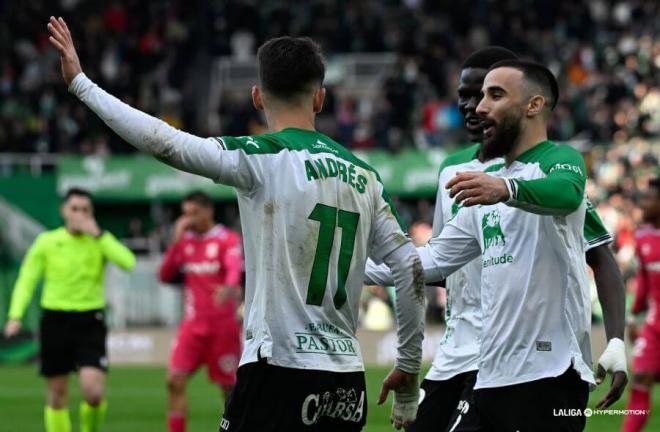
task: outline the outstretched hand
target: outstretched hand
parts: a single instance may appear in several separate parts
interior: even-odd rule
[[[466,207],[477,205],[490,205],[506,201],[509,197],[509,193],[504,179],[487,174],[483,172],[463,172],[456,175],[446,184],[445,188],[449,190],[449,194],[450,198],[455,198],[455,202]]]
[[[58,51],[60,55],[62,75],[65,82],[68,86],[77,74],[82,73],[82,70],[79,59],[72,40],[71,34],[65,22],[62,17],[56,18],[51,16],[47,27],[51,35],[48,39],[51,43]]]

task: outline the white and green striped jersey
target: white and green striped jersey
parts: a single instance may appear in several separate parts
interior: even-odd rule
[[[269,134],[239,137],[201,138],[177,130],[159,120],[132,108],[100,89],[81,73],[71,83],[70,90],[93,110],[110,127],[128,142],[175,167],[234,187],[237,193],[244,244],[246,273],[243,365],[265,357],[269,363],[283,367],[341,372],[362,371],[363,363],[356,332],[366,257],[396,267],[397,291],[398,351],[397,366],[406,372],[417,373],[421,365],[421,344],[423,336],[423,280],[420,262],[414,248],[400,227],[397,214],[376,172],[341,146],[319,132],[292,128]]]
[[[571,148],[546,141],[521,154],[510,166],[492,165],[487,171],[507,179],[513,193],[508,203],[462,208],[445,225],[441,233],[419,250],[427,281],[441,280],[478,257],[481,264],[480,295],[482,323],[476,388],[501,387],[560,375],[571,366],[589,383],[594,383],[591,367],[590,340],[590,299],[584,293],[588,283],[585,262],[584,224],[587,201],[584,196],[585,180],[585,166],[581,155]],[[383,284],[392,280],[382,266],[367,268],[366,278]]]
[[[449,379],[458,374],[478,369],[480,344],[481,320],[480,288],[481,280],[481,259],[477,258],[446,278],[447,302],[445,310],[446,331],[436,353],[431,367],[426,375],[426,379],[437,381]],[[433,224],[433,236],[439,235],[446,223],[456,215],[459,207],[450,196],[445,186],[458,172],[483,171],[494,165],[502,165],[505,161],[500,157],[482,163],[477,157],[481,144],[475,144],[467,148],[451,155],[444,160],[439,169],[439,180]],[[588,201],[584,227],[585,249],[588,250],[599,245],[612,242],[612,238],[603,225],[593,206]],[[583,287],[590,297],[589,285]]]

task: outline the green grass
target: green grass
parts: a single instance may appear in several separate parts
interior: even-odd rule
[[[165,431],[165,412],[166,396],[164,382],[165,370],[161,368],[114,367],[109,376],[108,395],[109,411],[103,432]],[[35,432],[43,430],[42,421],[44,394],[43,383],[36,374],[36,368],[31,366],[2,366],[0,370],[0,432]],[[217,432],[219,423],[221,402],[220,391],[208,382],[204,373],[199,373],[192,381],[189,389],[190,403],[189,432],[204,431]],[[390,405],[379,407],[375,403],[381,383],[387,372],[386,368],[369,368],[366,373],[370,404],[366,432],[377,432],[394,431],[388,421]],[[601,415],[591,417],[587,422],[587,431],[598,432],[620,431],[622,416]],[[660,388],[654,394],[651,419],[647,425],[647,430],[660,430]],[[72,382],[71,402],[74,431],[77,431],[77,407],[80,401],[75,378]],[[605,388],[600,388],[591,395],[590,407],[604,394]],[[623,410],[625,402],[620,400],[613,408]]]

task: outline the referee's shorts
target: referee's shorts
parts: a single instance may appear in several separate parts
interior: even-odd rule
[[[107,373],[108,366],[106,344],[107,329],[103,310],[94,310],[81,312],[59,311],[44,309],[40,326],[40,375],[50,377],[67,374],[82,367],[95,367]]]

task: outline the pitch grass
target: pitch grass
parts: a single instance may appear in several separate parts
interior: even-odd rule
[[[166,396],[164,382],[165,371],[161,368],[131,367],[114,367],[109,376],[108,394],[109,408],[103,432],[161,432],[166,430],[165,415]],[[32,366],[0,366],[0,432],[43,432],[42,414],[44,389],[42,381],[36,376],[36,368]],[[219,424],[221,400],[219,390],[207,381],[204,373],[198,373],[191,382],[189,390],[190,402],[190,417],[188,431],[193,432],[217,432]],[[390,403],[380,407],[375,404],[381,383],[388,370],[384,368],[373,367],[367,369],[367,381],[369,396],[368,420],[365,432],[388,432],[394,430],[388,422]],[[620,431],[623,417],[616,415],[591,416],[587,423],[586,431],[597,432]],[[653,396],[652,415],[646,430],[660,430],[660,388],[656,388]],[[71,408],[74,431],[78,430],[78,408],[80,400],[76,380],[72,376]],[[591,395],[589,406],[593,407],[605,390],[604,386]],[[623,410],[625,402],[620,400],[613,408]]]

